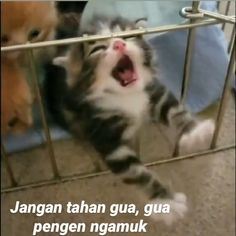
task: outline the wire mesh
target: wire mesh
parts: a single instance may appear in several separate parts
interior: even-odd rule
[[[227,16],[229,11],[230,3],[227,3],[224,15],[217,13],[208,12],[199,8],[199,1],[193,1],[191,12],[191,14],[185,16],[190,19],[189,22],[178,25],[169,25],[158,27],[134,30],[102,36],[100,35],[87,36],[62,40],[58,40],[36,43],[6,47],[1,47],[1,52],[20,50],[28,50],[28,54],[31,71],[32,72],[33,84],[39,105],[42,121],[47,143],[47,147],[53,174],[54,174],[54,178],[50,180],[40,180],[42,181],[21,185],[17,185],[13,170],[3,146],[1,148],[1,153],[6,165],[6,169],[11,181],[11,186],[0,190],[3,192],[8,192],[21,190],[29,188],[42,186],[62,182],[71,181],[76,179],[93,177],[109,173],[109,171],[102,171],[89,174],[78,174],[66,176],[60,176],[55,155],[52,141],[48,124],[46,119],[45,110],[39,86],[35,62],[33,53],[33,49],[42,48],[46,48],[52,46],[66,45],[73,44],[80,42],[102,40],[117,37],[133,36],[156,33],[174,31],[184,29],[188,29],[188,38],[186,48],[183,82],[181,93],[181,100],[184,104],[187,95],[188,87],[188,83],[190,79],[191,64],[191,60],[194,50],[195,32],[195,28],[214,24],[223,23],[223,28],[225,27],[225,23],[235,24],[235,17]],[[235,28],[232,33],[229,45],[230,60],[225,80],[225,83],[218,111],[216,119],[216,128],[211,146],[211,150],[207,150],[203,152],[195,153],[189,155],[171,158],[171,159],[161,161],[157,161],[146,164],[148,166],[157,165],[173,161],[176,161],[203,155],[208,153],[212,153],[228,149],[235,148],[234,144],[222,147],[216,147],[217,139],[218,138],[225,107],[227,91],[232,74],[235,69]],[[138,152],[140,147],[139,140],[136,140]],[[218,7],[221,5],[218,2]]]

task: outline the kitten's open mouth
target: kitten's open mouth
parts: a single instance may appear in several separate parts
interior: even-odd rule
[[[125,87],[134,82],[138,79],[137,78],[136,72],[135,72],[133,63],[129,57],[130,56],[124,55],[118,62],[117,64],[112,71],[112,75],[116,80],[120,82],[121,85]]]

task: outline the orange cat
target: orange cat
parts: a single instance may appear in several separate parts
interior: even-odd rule
[[[1,121],[2,133],[5,134],[12,132],[17,133],[15,132],[20,132],[24,131],[32,125],[32,121],[31,106],[33,101],[29,87],[26,81],[24,72],[17,62],[16,60],[5,59],[1,64],[1,109]]]
[[[56,9],[53,2],[45,2],[31,1],[27,2],[21,1],[15,2],[1,2],[1,46],[8,46],[13,45],[24,44],[28,42],[33,42],[46,41],[54,39],[55,34],[55,30],[57,23],[57,14]],[[4,53],[4,56],[16,58],[20,53],[20,52]],[[49,50],[43,50],[44,52]]]
[[[17,1],[19,2],[1,2],[1,46],[7,46],[23,44],[30,42],[37,42],[50,40],[54,39],[57,22],[57,13],[53,2],[36,2],[38,1],[27,2]],[[2,68],[1,79],[1,92],[2,96],[1,117],[1,124],[4,134],[15,131],[20,131],[28,127],[32,124],[31,106],[32,102],[32,96],[28,85],[26,81],[26,75],[25,68],[27,68],[27,61],[25,57],[25,51],[5,52],[1,53],[1,64]],[[45,50],[39,49],[33,51],[39,61],[49,60],[52,55],[52,49],[43,49]]]

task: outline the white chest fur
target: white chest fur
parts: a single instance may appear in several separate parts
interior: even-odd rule
[[[141,92],[134,92],[130,94],[122,94],[104,93],[103,95],[96,99],[96,106],[103,109],[107,111],[112,110],[110,111],[115,111],[123,113],[124,115],[133,119],[137,119],[140,120],[143,116],[146,111],[147,111],[148,103],[148,95],[143,91],[139,91]]]

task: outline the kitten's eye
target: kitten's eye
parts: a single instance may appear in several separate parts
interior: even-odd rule
[[[35,29],[31,30],[28,36],[28,40],[30,41],[34,39],[39,36],[40,32],[40,30],[38,29]]]
[[[93,41],[86,42],[90,45],[93,45],[97,42]]]
[[[1,35],[1,43],[5,44],[6,43],[9,41],[9,37],[7,35],[3,35],[2,37]]]
[[[108,48],[104,45],[100,45],[95,47],[90,51],[89,56],[92,54],[101,50],[105,50]]]
[[[124,37],[122,38],[124,39],[135,39],[135,36],[126,36]]]

